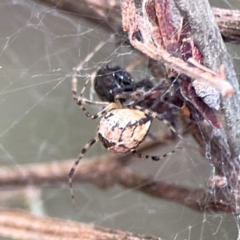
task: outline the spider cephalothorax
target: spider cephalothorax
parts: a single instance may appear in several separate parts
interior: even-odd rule
[[[127,93],[131,93],[136,90],[136,85],[130,74],[118,66],[113,64],[107,64],[100,68],[97,72],[96,76],[94,80],[94,87],[96,92],[102,101],[114,102],[116,94]]]
[[[131,94],[136,91],[142,90],[143,91],[148,91],[154,87],[152,82],[148,79],[144,79],[138,82],[135,82],[129,73],[118,66],[114,64],[108,64],[103,66],[97,71],[96,76],[94,80],[94,87],[95,91],[101,100],[110,102],[114,102],[116,100],[116,96],[121,95],[118,99],[121,103],[125,102],[126,98],[130,96],[131,98]],[[122,99],[121,96],[126,96]]]

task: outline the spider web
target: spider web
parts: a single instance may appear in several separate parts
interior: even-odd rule
[[[95,71],[102,65],[110,62],[114,62],[123,67],[127,67],[138,55],[133,49],[123,45],[117,45],[116,32],[110,32],[100,24],[87,19],[85,15],[61,11],[52,6],[42,5],[36,1],[2,0],[0,4],[0,74],[1,78],[0,103],[1,120],[0,125],[0,153],[2,166],[11,165],[23,169],[23,164],[57,161],[61,162],[68,159],[76,159],[82,147],[85,143],[96,135],[97,121],[88,120],[81,111],[71,99],[71,79],[72,69],[86,58],[88,54],[94,52],[93,57],[84,65],[79,78],[82,84]],[[40,189],[30,185],[25,188],[0,188],[3,197],[0,201],[2,207],[26,209],[37,215],[46,215],[60,218],[92,223],[102,226],[147,235],[152,235],[167,239],[177,240],[184,239],[190,240],[201,239],[236,239],[237,233],[236,225],[233,217],[227,214],[201,213],[194,211],[180,204],[151,197],[132,189],[127,189],[117,186],[104,190],[90,184],[75,184],[75,190],[77,209],[72,205],[67,178],[66,182],[53,185],[44,183]],[[131,169],[140,174],[162,181],[194,188],[204,187],[212,169],[206,159],[202,159],[195,151],[186,148],[182,151],[163,161],[154,163],[136,159],[131,162]],[[234,9],[240,9],[240,1],[212,0],[212,6]],[[145,63],[135,68],[132,73],[136,79],[142,79],[150,76]],[[98,144],[87,153],[86,157],[98,156],[107,152]],[[164,153],[172,150],[176,145],[170,145],[165,148],[155,149],[149,153],[161,156]],[[229,45],[229,50],[237,63],[240,55],[235,46]],[[96,99],[95,93],[89,89],[84,96],[88,98]],[[99,42],[104,44],[96,53],[94,49]],[[165,129],[160,123],[155,122],[155,129]],[[89,107],[90,111],[97,112],[99,108]]]

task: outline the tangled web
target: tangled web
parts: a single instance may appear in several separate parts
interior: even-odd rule
[[[119,37],[119,32],[109,19],[106,25],[90,16],[88,12],[74,13],[60,10],[55,6],[41,4],[36,1],[2,0],[0,4],[0,74],[1,78],[0,103],[1,120],[0,125],[0,147],[1,165],[5,167],[10,165],[24,173],[25,164],[41,163],[46,164],[56,161],[56,166],[71,158],[73,163],[85,143],[96,135],[97,121],[90,121],[71,99],[71,87],[72,69],[87,58],[92,53],[91,59],[84,63],[78,77],[81,84],[103,65],[113,62],[124,68],[128,68],[140,56],[134,49],[120,42]],[[185,239],[189,240],[202,239],[216,240],[227,239],[236,239],[237,233],[236,224],[234,218],[226,213],[205,213],[192,210],[184,205],[147,195],[136,189],[127,189],[117,185],[104,190],[92,184],[75,184],[76,208],[72,205],[67,178],[57,183],[51,184],[51,180],[43,182],[40,186],[32,186],[31,178],[28,185],[20,188],[16,186],[7,189],[2,183],[0,203],[2,207],[26,209],[37,215],[46,215],[59,218],[84,222],[89,222],[112,229],[119,229],[139,234],[159,236],[163,239]],[[132,170],[140,175],[169,184],[183,186],[193,189],[204,187],[211,172],[211,168],[208,162],[192,149],[185,147],[183,150],[163,161],[153,163],[148,160],[133,159],[129,165]],[[130,71],[134,79],[152,78],[144,60]],[[213,0],[211,5],[234,9],[240,9],[239,1]],[[161,155],[176,148],[176,142],[172,142],[163,147],[150,150],[153,155]],[[86,158],[106,154],[106,150],[99,143],[87,153]],[[160,122],[155,122],[151,132],[169,132]],[[98,99],[91,86],[86,90],[85,97],[92,100]],[[101,109],[95,106],[87,106],[90,112],[95,113]],[[236,62],[239,58],[240,53],[233,50]],[[95,52],[95,48],[100,42],[102,46]],[[191,191],[187,199],[191,201]]]

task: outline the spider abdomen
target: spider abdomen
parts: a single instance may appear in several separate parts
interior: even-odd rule
[[[114,109],[107,113],[101,120],[98,127],[98,136],[105,148],[115,153],[126,153],[135,148],[143,141],[147,134],[151,125],[152,119],[151,117],[147,115],[143,112],[139,110],[133,109]]]

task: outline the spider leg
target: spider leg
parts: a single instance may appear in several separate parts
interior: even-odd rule
[[[79,96],[77,94],[77,85],[78,81],[77,77],[78,71],[77,73],[75,67],[74,70],[75,72],[72,79],[72,98],[76,101],[78,101],[79,97],[80,97],[81,98],[90,80],[90,78],[87,78],[87,79],[81,91]]]
[[[155,156],[145,155],[137,152],[135,149],[131,150],[131,153],[135,156],[139,158],[143,158],[150,159],[154,161],[158,161],[163,159],[169,156],[182,149],[184,148],[182,147],[178,147],[173,150],[169,152],[164,154],[161,156]]]
[[[109,105],[109,104],[108,102],[98,101],[93,101],[79,96],[77,99],[77,101],[80,101],[85,104],[94,105],[105,107]]]
[[[82,104],[84,102],[81,101],[77,102],[77,103],[82,110],[88,118],[93,119],[93,120],[103,116],[104,115],[111,110],[116,108],[120,108],[118,104],[119,103],[111,103],[107,105],[104,109],[97,113],[93,115],[89,112],[87,110]]]
[[[119,99],[132,100],[128,103],[127,107],[132,106],[134,106],[138,104],[142,101],[148,98],[149,98],[160,95],[162,93],[158,90],[150,90],[146,92],[145,92],[141,90],[137,90],[135,91],[130,93],[124,94],[126,93],[118,94],[116,95],[115,99]]]
[[[77,76],[77,72],[76,72],[73,77],[72,80],[72,97],[76,102],[79,107],[80,107],[87,117],[94,120],[95,119],[101,117],[114,108],[120,108],[121,106],[119,101],[112,103],[93,101],[86,99],[82,97],[87,85],[88,85],[90,78],[87,79],[78,97],[77,92],[77,83],[78,81]],[[104,106],[106,107],[101,111],[98,113],[94,115],[90,114],[91,113],[87,111],[87,109],[82,105],[86,103],[87,104],[95,105],[99,105]]]
[[[77,160],[76,160],[69,173],[69,183],[71,195],[72,200],[75,205],[75,203],[73,189],[73,177],[76,169],[80,161],[83,157],[88,149],[93,145],[100,139],[96,136],[96,137],[92,139],[83,147],[79,156]]]
[[[143,108],[139,106],[128,106],[129,108],[133,108],[134,110],[134,108],[142,111],[146,114],[152,117],[153,118],[155,118],[162,122],[173,132],[182,140],[185,141],[185,140],[177,131],[171,124],[171,123],[164,118],[163,115],[156,112],[152,111],[148,109]]]
[[[165,96],[169,93],[172,92],[174,92],[174,85],[178,82],[179,78],[180,75],[178,73],[176,76],[175,72],[173,76],[172,74],[174,73],[168,73],[169,77],[168,75],[168,79],[172,79],[172,83],[170,85],[166,90],[164,94],[162,95],[160,99],[162,100],[160,101],[163,101]]]
[[[137,91],[134,91],[130,93],[126,92],[120,93],[115,96],[115,100],[119,100],[122,99],[126,100],[133,99],[134,103],[136,102],[134,101],[139,101],[144,100],[144,96],[145,96],[144,92],[139,90],[135,90]],[[132,105],[132,103],[129,104]]]
[[[78,73],[82,70],[84,64],[88,62],[94,55],[97,51],[101,49],[105,43],[106,42],[102,41],[95,47],[91,53],[87,55],[85,59],[77,66],[73,68],[74,73],[72,79],[72,98],[75,100],[77,100],[77,84],[78,80],[77,77]],[[83,93],[89,81],[89,77],[85,83],[84,87],[81,92],[80,96],[82,96]]]

